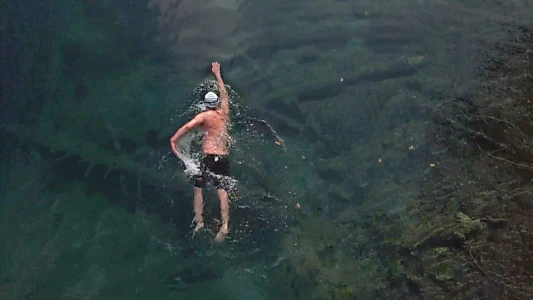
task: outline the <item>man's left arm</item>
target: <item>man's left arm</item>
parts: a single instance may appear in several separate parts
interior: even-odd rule
[[[201,113],[181,127],[170,139],[170,142],[173,153],[178,157],[179,157],[179,153],[177,150],[177,146],[176,144],[179,139],[185,135],[190,131],[196,127],[202,125],[204,121],[204,117],[202,113]]]

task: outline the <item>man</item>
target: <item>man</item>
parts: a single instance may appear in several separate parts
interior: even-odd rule
[[[222,221],[220,230],[216,236],[215,241],[219,242],[224,240],[229,231],[229,212],[227,176],[229,176],[229,138],[227,126],[229,121],[229,98],[220,71],[220,64],[217,62],[212,62],[212,71],[216,78],[220,93],[220,99],[214,92],[207,92],[203,100],[207,110],[198,114],[191,120],[180,128],[170,140],[171,146],[175,155],[180,158],[176,143],[182,137],[194,128],[201,126],[203,131],[203,148],[204,156],[201,163],[201,174],[194,175],[194,208],[195,216],[192,222],[196,224],[194,231],[193,236],[204,226],[203,213],[203,202],[202,189],[209,180],[216,187],[218,197],[220,201],[221,217]]]

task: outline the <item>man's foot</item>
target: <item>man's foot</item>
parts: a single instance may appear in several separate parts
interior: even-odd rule
[[[228,234],[229,234],[229,230],[228,230],[227,226],[222,226],[220,230],[217,234],[215,238],[215,242],[223,242]]]

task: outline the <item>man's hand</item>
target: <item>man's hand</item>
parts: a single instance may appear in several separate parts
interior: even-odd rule
[[[180,156],[180,155],[177,149],[176,142],[175,140],[171,139],[170,142],[172,151],[177,158],[181,159]]]
[[[229,116],[229,99],[227,91],[220,72],[220,64],[217,62],[212,62],[212,71],[215,76],[216,77],[220,93],[221,107],[221,109],[225,116]]]
[[[217,62],[213,62],[212,65],[212,71],[214,75],[218,77],[219,75],[220,77],[220,64]]]

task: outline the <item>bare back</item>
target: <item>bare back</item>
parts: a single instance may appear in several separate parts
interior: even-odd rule
[[[209,110],[205,112],[201,113],[203,118],[202,128],[203,132],[203,152],[206,154],[211,154],[226,155],[229,153],[230,143],[227,126],[228,118],[226,114],[224,114],[222,110],[219,109],[215,110]]]

